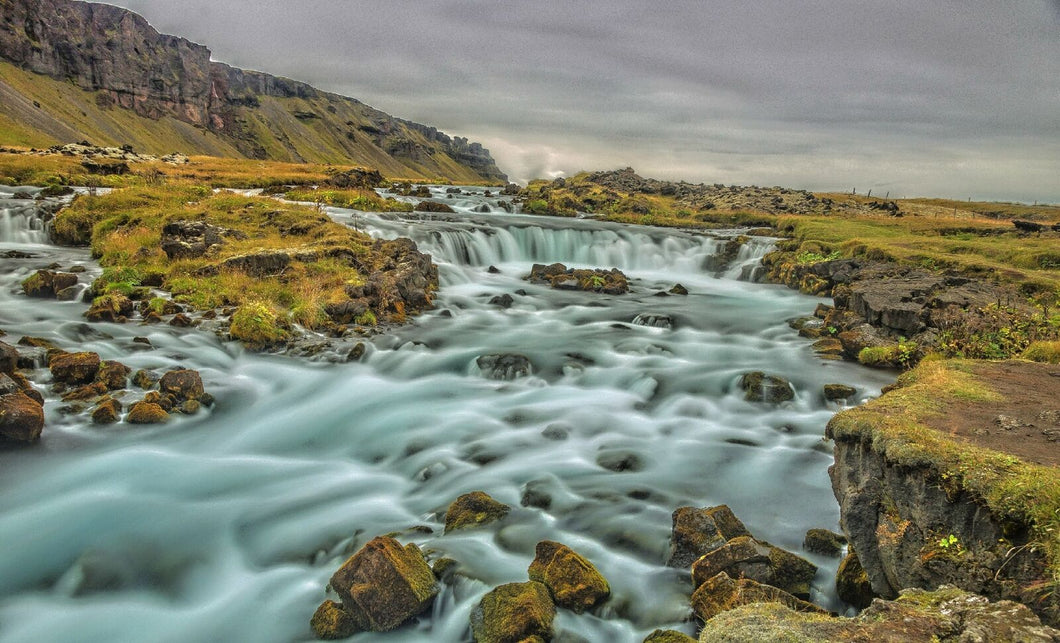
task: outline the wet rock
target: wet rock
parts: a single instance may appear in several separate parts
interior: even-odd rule
[[[804,546],[808,552],[829,556],[839,556],[847,541],[845,536],[830,531],[825,529],[814,528],[807,531],[804,540]]]
[[[486,594],[471,614],[470,619],[473,639],[478,643],[517,643],[522,641],[551,640],[556,609],[546,587],[538,582],[531,581],[522,583],[509,583],[498,587]]]
[[[139,369],[134,375],[132,379],[132,383],[141,389],[148,390],[153,388],[158,381],[158,377],[154,374],[144,369]]]
[[[678,296],[688,295],[688,290],[682,284],[678,283],[666,292],[675,295],[680,295]]]
[[[158,382],[160,393],[172,395],[177,401],[198,400],[203,396],[204,390],[200,375],[197,371],[186,369],[167,371]]]
[[[602,467],[611,471],[620,473],[625,472],[634,472],[643,470],[645,465],[641,457],[635,453],[624,451],[608,451],[599,454],[596,459],[597,464]]]
[[[78,283],[78,278],[75,274],[62,272],[55,272],[51,270],[38,270],[35,274],[23,281],[21,285],[24,292],[27,296],[41,298],[55,298],[57,293]]]
[[[506,309],[510,308],[514,303],[514,298],[509,294],[505,293],[491,298],[488,303]]]
[[[129,411],[126,417],[126,421],[131,424],[158,424],[165,423],[169,420],[169,415],[160,404],[145,401],[141,401],[134,404]]]
[[[360,361],[366,351],[366,346],[364,342],[358,342],[353,346],[352,346],[347,354],[346,362]]]
[[[89,400],[98,398],[106,393],[107,389],[105,384],[97,381],[91,384],[81,386],[74,389],[63,394],[61,399],[65,402]]]
[[[13,373],[18,366],[19,360],[19,351],[14,347],[4,342],[0,341],[0,373]]]
[[[186,313],[176,313],[169,322],[169,326],[180,327],[189,327],[193,325],[192,319]]]
[[[125,388],[131,369],[127,366],[119,362],[110,360],[102,362],[96,376],[97,381],[103,383],[108,390],[119,390]]]
[[[731,539],[721,546],[705,554],[692,564],[693,584],[697,587],[718,574],[724,572],[735,578],[747,578],[776,587],[801,598],[809,598],[810,586],[817,569],[812,563],[785,550],[756,540],[748,535]]]
[[[640,313],[631,321],[634,325],[650,327],[672,329],[674,326],[673,318],[669,315],[650,313]]]
[[[89,309],[85,314],[88,320],[94,322],[106,322],[123,323],[133,314],[134,304],[128,297],[118,294],[107,294],[94,299]]]
[[[870,581],[855,552],[851,546],[839,566],[836,576],[836,591],[840,599],[859,609],[867,608],[876,596],[872,589]]]
[[[475,491],[461,496],[448,506],[445,518],[445,533],[456,530],[479,526],[497,521],[505,517],[510,512],[510,507],[497,501],[487,494],[480,491]]]
[[[331,320],[337,324],[352,324],[359,318],[368,311],[368,301],[362,298],[331,303],[324,306],[324,312]]]
[[[547,426],[542,432],[542,436],[549,440],[560,441],[568,439],[571,431],[569,427],[565,425],[555,423]]]
[[[672,567],[687,568],[701,556],[722,546],[731,539],[751,534],[726,504],[707,508],[681,507],[672,513],[672,530],[670,544],[670,555],[667,565]]]
[[[332,575],[330,583],[341,599],[343,609],[351,616],[358,629],[374,631],[389,631],[426,610],[430,605],[438,591],[437,582],[420,549],[414,544],[403,546],[391,537],[377,537],[367,543]]]
[[[717,615],[740,606],[758,603],[778,603],[793,610],[821,614],[828,614],[825,610],[775,587],[763,584],[747,578],[734,579],[723,572],[704,581],[693,594],[691,600],[693,610],[697,617],[704,621],[708,621]]]
[[[667,630],[657,629],[650,634],[644,639],[643,643],[696,643],[696,639],[675,630]]]
[[[842,400],[852,398],[856,393],[856,388],[847,385],[837,384],[826,384],[823,388],[823,394],[825,399],[829,401]]]
[[[256,253],[231,257],[227,259],[221,264],[223,268],[241,271],[250,276],[259,278],[278,274],[284,271],[292,260],[287,253],[276,251],[264,251]]]
[[[550,265],[534,264],[527,279],[533,283],[540,283],[547,284],[556,289],[598,292],[606,294],[623,294],[629,291],[627,277],[616,268],[609,271],[601,269],[568,269],[564,264],[555,263]]]
[[[835,338],[821,338],[813,343],[812,348],[815,352],[821,355],[840,356],[844,354],[844,349],[841,341]]]
[[[92,421],[96,424],[112,424],[119,421],[122,409],[121,405],[117,400],[108,397],[97,404],[92,413]]]
[[[610,596],[610,587],[607,581],[589,561],[563,544],[551,541],[542,541],[537,544],[535,557],[528,569],[529,580],[540,582],[548,588],[555,605],[581,613],[600,604]]]
[[[740,388],[745,391],[744,400],[752,402],[764,402],[776,404],[794,399],[794,389],[786,379],[773,375],[768,375],[760,371],[745,373],[740,380]]]
[[[454,211],[451,207],[446,204],[429,200],[424,200],[415,205],[414,210],[418,212],[443,213],[453,213]]]
[[[516,354],[490,354],[479,356],[476,360],[476,364],[485,377],[496,380],[513,380],[517,378],[529,376],[533,371],[532,363],[526,355]]]
[[[4,395],[8,394],[21,392],[22,388],[18,383],[5,373],[0,373],[0,395]]]
[[[310,626],[317,638],[323,640],[334,640],[347,638],[359,631],[357,623],[351,615],[343,609],[342,605],[330,600],[325,600],[317,609],[311,618]]]
[[[44,424],[44,416],[42,404],[22,392],[12,392],[0,396],[0,436],[6,439],[21,442],[34,442],[40,437]]]
[[[59,353],[52,356],[49,361],[49,369],[55,381],[60,383],[73,385],[89,383],[95,378],[101,367],[101,361],[98,354],[90,352],[81,352],[77,353]]]

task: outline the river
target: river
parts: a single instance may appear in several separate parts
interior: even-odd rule
[[[51,246],[30,202],[10,199],[12,190],[0,187],[0,327],[12,345],[23,335],[42,336],[69,350],[90,350],[133,367],[160,370],[179,365],[199,370],[217,406],[159,427],[93,426],[81,415],[65,415],[44,368],[28,374],[47,399],[45,432],[39,444],[0,452],[0,641],[298,641],[312,638],[307,624],[331,576],[346,557],[374,536],[391,533],[459,564],[454,582],[444,585],[429,615],[392,633],[359,635],[357,641],[469,641],[468,614],[484,593],[498,584],[524,580],[538,540],[560,540],[591,560],[612,584],[613,596],[600,610],[580,616],[560,609],[556,629],[569,641],[639,641],[654,629],[672,627],[691,633],[688,573],[665,567],[673,509],[727,503],[757,537],[806,556],[821,566],[813,598],[829,608],[842,609],[832,587],[837,560],[805,553],[801,540],[809,527],[837,528],[838,512],[826,471],[833,458],[822,429],[838,407],[821,399],[826,382],[856,385],[861,400],[874,396],[893,376],[816,356],[785,320],[810,313],[819,299],[747,280],[772,241],[753,237],[733,266],[719,274],[703,268],[723,243],[714,237],[680,231],[504,213],[479,187],[448,198],[443,188],[431,189],[458,214],[371,214],[328,208],[332,217],[382,237],[410,236],[439,263],[441,283],[435,309],[402,328],[371,340],[362,362],[335,364],[256,354],[204,332],[131,324],[86,324],[86,303],[31,300],[22,295],[18,283],[46,264],[83,265],[87,280],[100,271],[85,250]],[[621,268],[630,278],[631,294],[615,296],[553,290],[523,281],[532,264],[558,261],[580,267]],[[500,526],[441,534],[445,508],[457,495],[481,489],[514,509]],[[777,407],[745,402],[736,382],[749,370],[763,370],[791,380],[796,399]],[[478,355],[516,352],[531,359],[533,374],[513,381],[488,380],[475,366]],[[641,313],[670,315],[674,328],[652,328],[630,323]],[[688,296],[656,296],[677,283],[688,288]],[[510,309],[488,303],[493,295],[512,294]]]

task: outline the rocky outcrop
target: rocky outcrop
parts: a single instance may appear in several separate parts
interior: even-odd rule
[[[39,270],[34,274],[21,283],[23,291],[27,296],[41,298],[54,298],[61,297],[61,293],[71,288],[79,282],[76,274],[46,270]]]
[[[475,527],[495,522],[505,517],[510,512],[510,507],[494,499],[486,493],[480,491],[476,491],[461,496],[450,504],[445,514],[445,532]]]
[[[596,269],[581,269],[567,268],[564,264],[555,263],[550,265],[532,264],[531,273],[525,278],[533,283],[547,284],[556,289],[598,292],[606,294],[623,294],[629,291],[626,275],[616,268],[610,270]]]
[[[610,586],[607,581],[589,561],[563,544],[551,541],[542,541],[537,544],[535,557],[528,570],[529,580],[539,582],[545,585],[557,606],[581,613],[605,601],[610,595]]]
[[[168,117],[193,126],[214,136],[207,148],[237,150],[245,157],[295,161],[332,161],[336,148],[351,159],[371,158],[383,169],[399,176],[419,175],[444,176],[456,180],[507,181],[485,148],[461,138],[452,138],[434,128],[395,118],[352,99],[321,91],[303,83],[258,72],[242,70],[211,60],[210,49],[179,37],[160,34],[139,15],[114,6],[67,0],[10,0],[4,3],[4,20],[0,22],[0,58],[24,70],[72,84],[94,94],[99,111],[124,108],[152,121]],[[13,110],[8,116],[32,122],[50,107],[38,100],[40,107],[25,114]],[[50,131],[73,133],[75,125],[56,122]],[[297,140],[287,133],[292,129],[301,133]],[[158,145],[149,135],[141,142]],[[268,131],[265,136],[254,128],[263,126]],[[318,127],[306,127],[307,122],[319,123]]]
[[[828,614],[825,610],[778,588],[746,578],[733,579],[725,573],[721,572],[703,582],[692,596],[691,601],[694,613],[700,619],[706,622],[722,613],[736,608],[740,606],[761,603],[778,603],[793,610],[818,614]]]
[[[478,643],[516,643],[522,641],[551,641],[556,608],[547,589],[542,583],[531,581],[520,583],[509,583],[498,587],[486,594],[471,614],[470,619],[473,639]]]
[[[504,353],[506,354],[493,354],[483,355],[476,358],[476,365],[484,377],[496,380],[512,380],[532,374],[534,367],[527,356],[519,354]]]

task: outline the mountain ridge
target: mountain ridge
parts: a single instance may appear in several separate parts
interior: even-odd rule
[[[500,182],[508,180],[484,147],[465,138],[448,136],[435,128],[394,117],[352,98],[320,90],[306,83],[261,72],[241,69],[211,60],[209,48],[178,36],[159,34],[141,15],[115,6],[71,0],[0,0],[0,60],[10,64],[0,68],[0,117],[0,138],[34,140],[44,145],[71,141],[58,137],[75,131],[104,143],[129,144],[154,152],[172,152],[157,146],[170,142],[193,146],[185,153],[217,153],[269,160],[372,164],[388,175]],[[123,109],[149,121],[131,126],[109,126],[112,120],[128,120],[115,112]],[[199,136],[188,136],[181,124],[195,128],[206,140],[197,148]],[[80,105],[73,114],[64,103],[72,101]],[[48,84],[44,77],[65,86]]]

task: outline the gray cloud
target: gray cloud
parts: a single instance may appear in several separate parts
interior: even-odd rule
[[[893,194],[1060,201],[1060,0],[1029,0],[1017,3],[893,0],[817,0],[756,2],[681,0],[661,3],[609,0],[540,3],[468,0],[365,2],[358,0],[307,0],[299,5],[271,0],[183,0],[120,0],[116,3],[142,13],[156,28],[209,45],[218,61],[292,77],[356,98],[388,112],[485,143],[505,170],[518,180],[630,164],[646,175],[706,182],[780,184],[817,189],[888,188]]]

